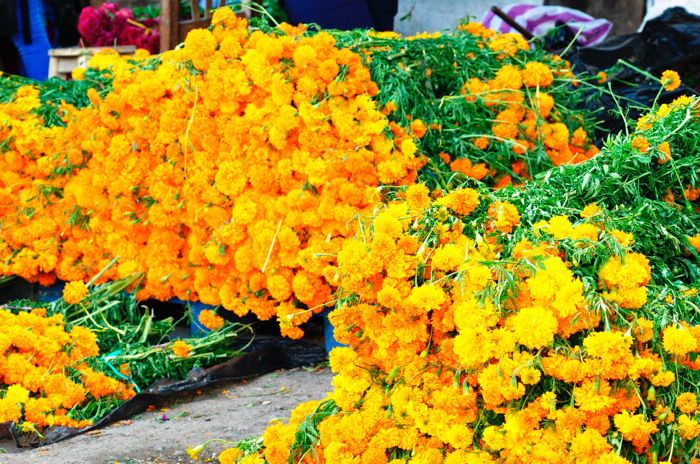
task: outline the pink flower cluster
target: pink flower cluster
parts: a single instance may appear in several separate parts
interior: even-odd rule
[[[131,45],[148,50],[152,53],[158,53],[160,44],[159,19],[145,18],[137,22],[131,10],[127,8],[121,8],[115,3],[105,3],[97,9],[89,6],[83,9],[79,18],[78,29],[82,37],[85,46],[102,46]]]

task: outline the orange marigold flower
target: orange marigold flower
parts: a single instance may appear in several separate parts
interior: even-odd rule
[[[652,376],[651,381],[652,385],[657,386],[662,386],[666,387],[675,381],[675,374],[670,371],[662,371]]]
[[[223,318],[215,313],[214,310],[203,310],[199,313],[198,320],[202,325],[208,329],[212,330],[216,330],[222,327],[225,322]]]
[[[693,393],[689,392],[685,392],[680,395],[676,398],[676,407],[682,412],[686,414],[691,414],[695,412],[698,406],[697,401],[697,396]]]
[[[270,294],[275,300],[280,301],[285,301],[291,297],[293,292],[292,287],[287,278],[286,278],[279,274],[275,274],[267,279],[267,288]]]
[[[681,82],[680,77],[676,71],[667,70],[663,72],[660,80],[666,91],[671,91],[676,89],[680,86]]]
[[[466,188],[460,188],[452,191],[443,197],[437,200],[435,204],[449,208],[456,213],[465,216],[469,215],[479,204],[479,195],[474,189]]]
[[[483,150],[487,148],[489,144],[489,139],[485,137],[481,137],[474,140],[474,143],[476,147],[481,149]]]
[[[691,246],[693,246],[696,250],[700,250],[700,234],[697,234],[693,237],[689,236],[686,237]]]
[[[635,136],[632,141],[632,147],[633,149],[637,149],[640,153],[646,153],[649,149],[650,146],[648,141],[645,137],[641,136]]]
[[[423,184],[414,184],[406,189],[406,201],[413,212],[418,212],[426,210],[430,204],[431,201],[428,188]]]
[[[597,74],[597,82],[602,84],[603,83],[606,81],[607,81],[607,74],[604,72],[602,71]]]
[[[172,350],[175,355],[179,357],[188,358],[191,350],[191,346],[181,340],[177,340],[172,346]]]
[[[526,64],[522,72],[523,83],[528,87],[547,87],[552,84],[554,77],[549,67],[545,64],[535,61]]]
[[[662,154],[663,155],[658,158],[658,163],[662,165],[671,160],[671,156],[669,143],[667,142],[663,142],[659,144],[658,149]]]
[[[637,319],[636,324],[633,330],[633,334],[637,341],[643,343],[651,340],[653,336],[653,332],[654,322],[645,318],[641,317]]]
[[[236,464],[237,460],[241,455],[241,451],[237,448],[233,447],[235,448],[230,448],[223,451],[219,454],[218,459],[221,464]]]
[[[418,138],[422,138],[425,134],[427,132],[427,128],[425,124],[422,120],[418,119],[416,119],[411,122],[411,127],[413,135]]]
[[[83,281],[74,281],[66,283],[66,284],[63,290],[63,298],[67,303],[72,304],[77,304],[81,302],[89,292],[88,288]]]
[[[488,214],[493,220],[492,225],[494,228],[504,233],[511,233],[513,229],[520,221],[520,216],[519,212],[515,206],[509,203],[505,202],[496,201],[489,207]]]

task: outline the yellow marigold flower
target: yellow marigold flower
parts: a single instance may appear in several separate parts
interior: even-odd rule
[[[682,414],[679,418],[677,428],[682,438],[686,440],[691,440],[700,435],[700,424],[696,420],[692,419],[685,414]]]
[[[631,337],[626,336],[621,332],[593,332],[584,339],[583,344],[590,356],[608,360],[613,362],[618,359],[621,359],[630,353],[630,349],[632,342]]]
[[[230,448],[223,451],[219,454],[218,459],[221,464],[234,464],[237,462],[237,458],[241,456],[241,452],[238,448]]]
[[[455,245],[448,244],[435,250],[431,260],[431,264],[436,270],[449,271],[457,270],[460,265],[463,264],[466,258],[464,247]]]
[[[591,456],[601,456],[611,450],[612,448],[608,441],[595,430],[591,429],[587,429],[586,431],[577,433],[575,437],[571,442],[571,451],[574,457],[583,461],[592,461]]]
[[[539,349],[549,344],[553,339],[558,327],[558,321],[550,311],[540,306],[535,306],[521,309],[512,319],[512,326],[518,343],[532,349]]]
[[[675,421],[675,415],[668,406],[661,404],[661,403],[657,405],[653,414],[654,416],[660,423],[669,424]]]
[[[694,413],[698,406],[697,401],[697,396],[693,393],[689,392],[685,392],[680,395],[676,398],[676,407],[682,412],[686,414],[690,414]]]
[[[616,303],[621,307],[629,309],[633,309],[641,307],[647,300],[646,288],[644,286],[648,283],[651,276],[651,270],[648,259],[643,255],[639,253],[627,253],[625,257],[625,263],[623,266],[621,258],[617,256],[610,258],[599,272],[599,276],[608,290],[613,290],[604,293],[605,298]]]
[[[541,371],[538,369],[527,367],[519,371],[520,378],[523,384],[528,385],[533,385],[537,384],[540,380],[541,376]]]
[[[483,439],[486,446],[492,450],[499,450],[505,448],[505,439],[504,434],[500,431],[498,426],[491,426],[484,429],[483,434]]]
[[[651,129],[653,125],[654,119],[652,115],[651,114],[647,114],[642,116],[637,120],[636,125],[636,129],[639,130],[645,131]]]
[[[238,464],[265,464],[267,461],[261,457],[259,453],[257,453],[248,456],[239,461]]]
[[[28,401],[30,392],[27,389],[20,385],[14,384],[16,385],[10,385],[7,390],[4,397],[5,401],[11,403],[16,404],[25,403]]]
[[[555,239],[562,239],[571,236],[573,229],[572,225],[567,216],[554,216],[549,221],[549,226],[547,231],[552,234]]]
[[[675,381],[675,374],[670,371],[664,371],[656,374],[652,376],[651,381],[652,385],[657,386],[664,386],[664,387],[668,386]]]
[[[191,346],[184,342],[178,339],[173,345],[172,350],[175,355],[179,357],[188,358],[191,350]]]
[[[396,238],[401,235],[403,231],[403,227],[400,221],[389,213],[385,211],[379,214],[374,220],[372,224],[375,235],[385,234],[393,238]]]
[[[418,212],[426,210],[429,206],[431,201],[428,188],[423,184],[415,184],[406,189],[406,199],[412,212]]]
[[[409,298],[410,303],[415,307],[426,313],[431,310],[436,309],[443,303],[446,301],[446,296],[443,290],[437,285],[426,284],[419,287],[414,287]]]
[[[454,447],[456,449],[461,449],[466,448],[472,445],[473,431],[467,426],[462,424],[458,424],[450,427],[444,435],[444,440]]]
[[[85,73],[86,69],[81,67],[79,67],[74,69],[71,73],[71,78],[74,80],[83,80],[84,78]]]
[[[662,333],[663,335],[663,346],[666,351],[677,356],[683,356],[697,349],[697,341],[686,327],[680,326],[671,326],[665,328]]]
[[[573,229],[571,234],[571,238],[578,240],[585,239],[595,242],[599,241],[598,240],[599,229],[592,224],[588,223],[579,224]],[[584,244],[579,244],[582,246]]]
[[[630,247],[634,242],[634,236],[630,233],[625,232],[617,229],[613,229],[610,233],[615,239],[622,247]]]
[[[676,89],[680,86],[681,82],[680,77],[676,71],[667,70],[662,73],[661,80],[663,86],[666,91],[671,91]]]
[[[596,202],[590,204],[585,207],[580,215],[583,218],[587,218],[592,216],[596,214],[601,211],[601,209]]]
[[[89,292],[88,288],[83,281],[74,281],[66,283],[66,284],[63,290],[63,298],[67,303],[72,304],[77,304],[85,298]]]

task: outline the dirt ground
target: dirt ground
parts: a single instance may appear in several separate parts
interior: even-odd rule
[[[302,402],[323,399],[331,389],[332,372],[326,368],[301,368],[269,374],[241,382],[233,382],[203,389],[200,394],[190,399],[184,398],[173,403],[102,429],[47,446],[33,449],[17,448],[11,440],[0,440],[0,447],[7,452],[0,454],[0,463],[25,464],[152,464],[195,463],[186,452],[188,446],[193,447],[213,438],[235,441],[262,434],[273,418],[288,419],[292,409]],[[199,462],[218,462],[216,456],[225,446],[215,442],[199,455]]]

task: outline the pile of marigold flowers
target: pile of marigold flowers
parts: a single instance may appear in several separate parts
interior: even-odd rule
[[[359,55],[335,46],[335,39],[325,32],[306,36],[303,29],[285,26],[272,33],[250,32],[245,21],[224,7],[215,13],[213,30],[194,30],[181,48],[151,59],[138,52],[134,60],[106,52],[93,58],[91,72],[111,73],[113,92],[88,91],[91,105],[79,109],[66,104],[59,107],[65,126],[44,127],[33,112],[41,103],[38,89],[23,86],[2,110],[8,115],[1,130],[5,143],[1,177],[2,229],[0,236],[0,272],[47,284],[57,278],[67,281],[89,280],[118,255],[118,262],[99,277],[98,284],[142,271],[147,275],[138,298],[198,300],[242,314],[251,311],[263,320],[280,314],[286,336],[302,336],[297,326],[330,300],[330,289],[303,270],[299,253],[310,245],[334,241],[354,232],[346,222],[356,214],[371,214],[377,185],[411,183],[422,163],[411,136],[391,134],[388,121],[371,100],[377,89]]]
[[[558,56],[546,53],[541,47],[531,46],[518,34],[501,34],[485,28],[479,23],[465,23],[453,34],[436,34],[404,38],[392,33],[340,34],[341,44],[364,54],[373,78],[379,87],[378,102],[386,108],[395,133],[407,132],[421,139],[421,149],[432,161],[426,169],[434,175],[422,177],[428,186],[445,188],[452,173],[459,172],[495,187],[520,183],[553,166],[584,161],[598,152],[591,139],[593,124],[592,115],[582,108],[582,102],[597,95],[597,77],[572,74],[570,64]]]
[[[49,102],[37,86],[18,87],[11,100],[1,106],[0,209],[0,275],[15,275],[47,285],[55,281],[87,281],[108,267],[95,283],[120,279],[139,271],[146,274],[137,298],[197,300],[244,315],[251,312],[263,320],[278,316],[284,336],[301,337],[300,325],[330,302],[339,275],[315,255],[334,255],[346,238],[355,235],[359,224],[349,218],[372,215],[380,187],[412,184],[429,159],[433,176],[426,181],[432,190],[452,171],[435,171],[436,161],[479,179],[489,173],[499,185],[506,185],[516,169],[522,179],[554,163],[581,160],[596,151],[587,144],[585,113],[571,115],[564,107],[575,97],[567,64],[540,51],[530,51],[524,42],[467,24],[457,35],[408,41],[372,35],[347,43],[348,36],[284,25],[251,31],[228,7],[215,11],[212,29],[191,31],[182,47],[152,58],[140,50],[132,59],[106,51],[91,58],[91,68],[74,76],[79,84],[93,80],[100,85],[87,91],[88,103],[73,95],[64,102]],[[395,93],[389,73],[404,81],[413,78],[403,61],[387,52],[405,45],[407,57],[420,49],[440,49],[433,88],[441,89],[430,102],[429,117],[422,103],[412,117],[406,110],[415,97]],[[54,124],[41,124],[51,109],[62,118]],[[408,74],[387,72],[387,66],[397,66]],[[475,125],[464,125],[464,118],[475,120]],[[455,134],[443,140],[438,134]]]
[[[641,118],[632,134],[611,139],[599,155],[583,163],[554,168],[540,181],[493,191],[468,179],[460,187],[431,195],[424,184],[385,189],[372,217],[358,218],[359,232],[332,257],[316,254],[317,270],[332,266],[337,274],[336,307],[331,316],[337,340],[348,345],[330,352],[334,390],[327,399],[299,405],[288,423],[277,422],[266,430],[262,441],[246,440],[220,454],[220,462],[269,463],[305,462],[360,463],[624,463],[697,462],[700,451],[699,356],[700,208],[697,195],[700,160],[700,100],[683,97]]]

